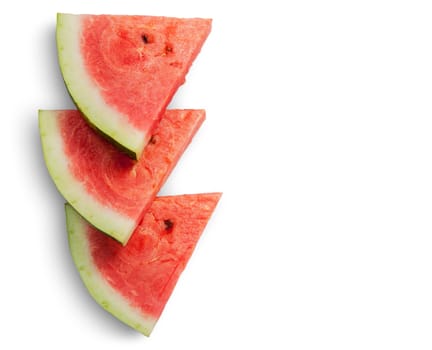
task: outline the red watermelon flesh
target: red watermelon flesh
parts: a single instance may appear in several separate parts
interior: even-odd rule
[[[205,112],[201,110],[167,110],[154,132],[151,140],[139,161],[134,161],[91,128],[78,110],[60,110],[56,111],[40,111],[39,116],[41,139],[47,167],[58,189],[72,206],[93,225],[125,244],[152,201],[205,118]]]
[[[125,248],[108,236],[100,232],[87,222],[70,206],[66,204],[67,222],[71,252],[75,263],[83,281],[90,293],[99,304],[122,321],[146,335],[149,335],[160,316],[206,225],[220,198],[220,193],[200,194],[159,197],[155,199]]]
[[[180,18],[149,16],[107,15],[82,15],[58,14],[57,27],[57,39],[60,65],[66,85],[73,99],[88,121],[126,150],[135,158],[139,158],[151,135],[153,130],[176,91],[185,82],[185,77],[211,30],[211,20],[198,18]]]

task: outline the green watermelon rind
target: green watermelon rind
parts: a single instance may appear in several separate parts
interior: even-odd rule
[[[56,35],[59,63],[63,78],[70,95],[79,109],[93,126],[108,138],[126,151],[131,156],[136,159],[140,157],[143,149],[151,135],[145,135],[144,132],[132,126],[128,121],[127,117],[123,115],[118,111],[107,104],[101,95],[97,86],[92,80],[87,72],[81,55],[80,40],[80,15],[58,13]]]
[[[111,287],[98,270],[94,264],[86,235],[86,231],[87,223],[69,204],[65,204],[66,221],[70,251],[74,262],[84,284],[93,298],[100,306],[126,324],[147,336],[151,333],[157,321],[154,317],[144,315],[131,305],[115,290]]]
[[[52,110],[39,110],[39,127],[44,158],[49,173],[58,190],[69,203],[94,226],[124,244],[128,241],[136,225],[134,220],[115,211],[103,205],[91,196],[85,188],[83,184],[75,179],[69,168],[67,155],[65,154],[57,117],[58,111]]]

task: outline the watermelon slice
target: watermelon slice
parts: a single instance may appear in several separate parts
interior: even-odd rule
[[[138,160],[151,137],[153,130],[179,86],[184,83],[186,74],[202,47],[211,30],[211,20],[198,18],[179,18],[148,16],[106,15],[76,15],[59,13],[57,19],[57,43],[60,67],[68,90],[73,99],[90,123]]]
[[[48,170],[59,191],[74,208],[93,225],[125,245],[146,210],[205,118],[205,110],[167,110],[154,132],[150,142],[139,161],[133,160],[90,127],[78,110],[40,110],[39,121],[43,152]]]
[[[148,336],[159,318],[171,294],[195,247],[199,238],[220,198],[220,193],[158,197],[154,201],[125,248],[93,227],[78,214],[70,205],[66,204],[66,217],[70,248],[74,262],[86,287],[95,300],[104,308],[125,323]]]

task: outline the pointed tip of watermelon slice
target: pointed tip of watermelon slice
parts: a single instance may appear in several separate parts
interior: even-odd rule
[[[66,225],[68,233],[68,240],[72,258],[83,282],[90,294],[97,303],[108,312],[112,314],[122,321],[146,336],[150,335],[157,321],[154,317],[142,315],[118,294],[115,293],[112,288],[99,272],[92,259],[90,252],[89,242],[85,238],[86,232],[89,226],[88,222],[68,203],[65,203]]]
[[[39,110],[38,114],[40,135],[41,139],[43,154],[47,169],[54,183],[59,191],[66,200],[83,214],[94,225],[98,227],[123,244],[126,244],[136,225],[136,221],[120,213],[105,205],[96,201],[95,199],[84,185],[85,181],[78,181],[71,169],[71,161],[64,152],[64,147],[63,134],[59,126],[59,117],[63,111],[51,110]]]

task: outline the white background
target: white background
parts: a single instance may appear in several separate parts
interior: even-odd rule
[[[70,349],[432,349],[432,5],[430,1],[406,0],[321,1],[317,0],[279,1],[156,1],[108,0],[80,1],[17,0],[0,2],[0,87],[2,123],[1,150],[1,229],[0,349],[55,348]],[[213,17],[213,30],[185,83],[174,99],[170,107],[207,109],[207,120],[161,192],[165,194],[223,191],[224,195],[150,339],[132,330],[102,310],[88,295],[71,260],[67,243],[63,204],[45,168],[38,134],[37,109],[72,108],[57,65],[55,38],[55,12],[140,14]]]

